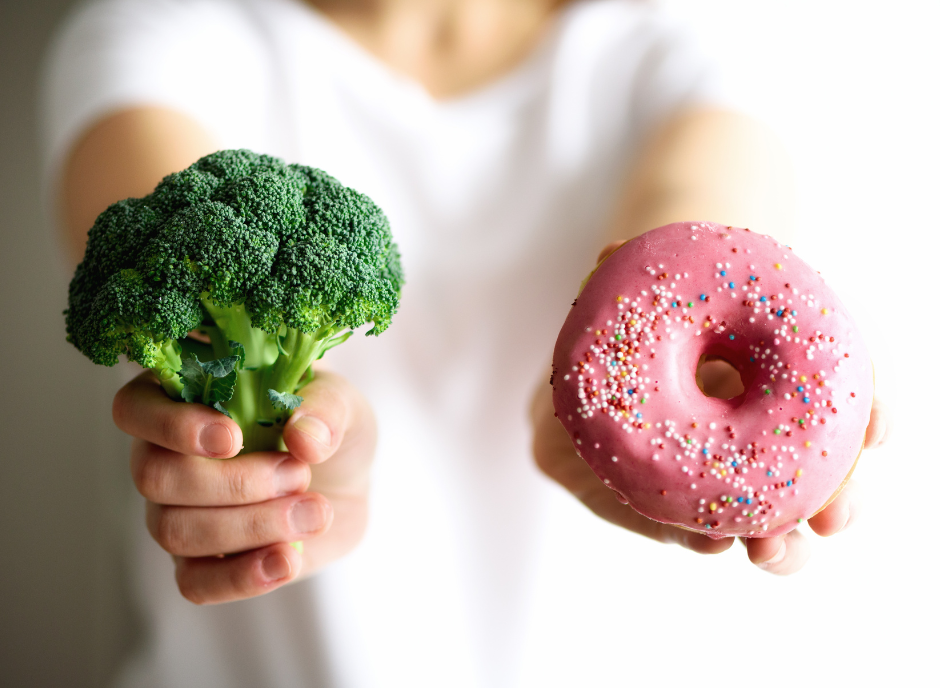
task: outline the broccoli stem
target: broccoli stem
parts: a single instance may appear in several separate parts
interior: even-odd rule
[[[223,405],[243,430],[244,452],[284,449],[281,434],[292,411],[275,408],[268,394],[269,390],[294,394],[301,385],[313,380],[312,364],[329,349],[346,340],[352,333],[332,326],[324,326],[308,334],[294,328],[282,328],[279,334],[271,334],[252,326],[249,315],[243,304],[226,307],[215,304],[207,294],[202,294],[201,301],[207,315],[213,324],[205,322],[200,329],[209,335],[214,355],[219,359],[233,354],[229,341],[236,341],[245,346],[245,361],[237,373],[237,381],[232,398]]]
[[[256,442],[253,438],[257,427],[258,405],[258,382],[259,372],[250,370],[242,369],[237,371],[237,380],[233,396],[224,406],[243,430],[244,446],[243,452],[256,451]]]
[[[268,394],[268,390],[292,393],[296,392],[302,378],[309,377],[312,381],[311,365],[324,351],[324,335],[328,336],[333,331],[327,327],[310,334],[306,334],[289,327],[281,342],[281,352],[274,365],[260,372],[260,380],[256,381],[255,390],[257,405],[257,413],[256,422],[250,432],[251,437],[246,439],[245,451],[275,449],[279,448],[284,425],[291,415],[291,411],[275,408]]]
[[[278,354],[275,336],[252,326],[250,317],[244,304],[222,307],[215,304],[209,295],[204,293],[200,299],[204,308],[224,336],[218,345],[214,339],[213,344],[218,357],[230,356],[230,353],[221,354],[219,350],[229,352],[228,340],[239,342],[245,347],[246,357],[243,366],[252,369],[270,365],[276,360]]]
[[[178,374],[182,366],[182,349],[178,341],[174,339],[163,340],[157,358],[157,365],[151,368],[159,380],[162,386],[169,396],[176,400],[182,399],[183,383]]]
[[[332,332],[332,328],[322,328],[313,333],[307,334],[293,328],[288,328],[286,334],[283,338],[281,344],[283,350],[274,364],[268,371],[264,382],[267,389],[273,389],[279,392],[295,393],[301,379],[308,370],[313,361],[318,359],[325,350],[322,346]]]
[[[296,393],[302,385],[306,385],[314,379],[313,362],[319,359],[326,351],[347,339],[352,332],[343,332],[337,336],[337,328],[328,326],[311,333],[305,333],[288,327],[280,342],[281,352],[274,365],[259,373],[261,379],[255,379],[255,398],[257,402],[257,421],[246,435],[245,451],[253,451],[283,448],[281,437],[284,425],[291,415],[292,411],[275,408],[267,391]]]
[[[309,369],[312,361],[322,353],[317,346],[317,334],[307,335],[289,328],[283,338],[282,351],[278,347],[278,335],[270,334],[252,326],[249,315],[243,304],[222,308],[204,294],[201,300],[207,314],[215,325],[204,324],[202,328],[209,336],[215,356],[221,358],[231,355],[230,341],[236,341],[245,346],[245,361],[237,373],[237,381],[232,398],[224,406],[243,430],[244,452],[282,449],[281,434],[291,411],[275,409],[268,395],[268,390],[295,392],[300,380]]]

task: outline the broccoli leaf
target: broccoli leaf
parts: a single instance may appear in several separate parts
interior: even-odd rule
[[[273,389],[269,389],[268,394],[273,406],[279,410],[293,410],[300,406],[303,401],[303,397],[288,393],[280,393]]]
[[[235,370],[241,359],[238,355],[231,356],[202,363],[199,364],[207,374],[217,378],[224,378],[228,376]]]
[[[236,368],[238,370],[243,369],[246,354],[246,350],[244,346],[237,341],[229,340],[228,344],[233,352],[233,355],[239,358]]]
[[[182,360],[182,368],[179,374],[183,382],[182,398],[189,403],[198,402],[217,409],[228,415],[230,414],[221,407],[222,402],[228,401],[232,398],[237,377],[236,368],[241,359],[238,355],[201,363],[194,353]]]

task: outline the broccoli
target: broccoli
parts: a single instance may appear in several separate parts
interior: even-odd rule
[[[244,431],[244,452],[278,448],[284,423],[301,400],[295,393],[314,376],[311,364],[365,323],[373,323],[366,335],[384,332],[397,309],[403,279],[398,252],[384,214],[367,196],[346,187],[322,171],[244,150],[225,150],[208,155],[185,170],[166,176],[149,196],[115,202],[98,217],[90,231],[85,255],[71,282],[66,317],[67,339],[96,364],[114,366],[121,354],[153,371],[171,398],[210,405],[234,419]]]

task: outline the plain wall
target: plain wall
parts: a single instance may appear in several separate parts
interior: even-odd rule
[[[0,0],[0,357],[4,392],[0,397],[0,686],[7,688],[104,686],[121,655],[136,637],[124,587],[122,543],[128,491],[126,441],[110,422],[110,399],[118,382],[116,371],[95,367],[64,341],[63,317],[70,270],[41,211],[36,105],[38,72],[42,53],[53,28],[72,3],[67,0]]]

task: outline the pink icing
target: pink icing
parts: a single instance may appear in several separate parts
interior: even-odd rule
[[[841,486],[860,452],[873,398],[873,375],[869,354],[847,310],[817,272],[770,236],[707,222],[686,222],[657,228],[625,244],[598,267],[576,300],[559,335],[553,356],[553,396],[556,412],[583,459],[621,499],[649,518],[703,532],[714,538],[733,536],[765,537],[786,533],[820,509]],[[746,391],[729,401],[705,396],[696,385],[695,370],[702,355],[718,355],[739,371]]]

